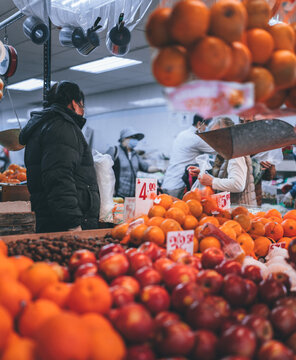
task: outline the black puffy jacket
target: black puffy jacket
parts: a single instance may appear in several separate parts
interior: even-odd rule
[[[36,213],[36,232],[47,232],[66,231],[80,225],[84,229],[98,228],[98,223],[100,203],[100,197],[97,183],[92,154],[81,130],[86,120],[69,109],[54,103],[50,108],[37,112],[33,112],[29,121],[20,134],[20,143],[26,145],[25,152],[25,165],[27,169],[27,177],[28,187],[31,197],[32,210]]]

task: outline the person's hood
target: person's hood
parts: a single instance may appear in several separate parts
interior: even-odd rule
[[[26,125],[21,131],[19,137],[19,143],[25,146],[33,132],[37,129],[36,128],[49,121],[55,117],[54,113],[58,113],[62,115],[65,119],[69,121],[74,122],[82,129],[86,121],[86,119],[69,109],[57,104],[53,104],[50,108],[47,108],[41,111],[35,111],[30,114],[31,118]]]

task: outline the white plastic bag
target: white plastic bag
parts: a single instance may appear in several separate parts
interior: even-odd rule
[[[108,154],[102,154],[95,150],[93,150],[93,156],[95,169],[96,173],[97,181],[100,193],[100,215],[99,220],[103,222],[113,222],[113,214],[112,212],[114,204],[113,201],[113,196],[115,185],[115,176],[112,167],[114,163],[110,155]]]
[[[209,155],[207,154],[201,154],[203,155],[198,155],[195,159],[196,163],[197,163],[200,170],[199,176],[201,176],[206,173],[206,171],[211,169],[212,167],[209,160],[210,160]],[[193,190],[197,188],[201,190],[202,188],[203,190],[204,186],[200,184],[199,180],[197,179],[194,183],[191,188],[191,190]]]

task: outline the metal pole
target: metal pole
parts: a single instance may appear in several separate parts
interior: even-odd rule
[[[51,22],[49,18],[48,20],[49,35],[48,39],[44,44],[44,78],[43,95],[43,99],[45,102],[47,93],[49,91],[51,84]]]
[[[10,25],[15,22],[21,18],[25,16],[21,11],[19,11],[17,12],[11,16],[0,23],[0,30],[1,30],[6,27]]]

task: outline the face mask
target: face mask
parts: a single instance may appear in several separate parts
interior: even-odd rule
[[[138,142],[138,140],[136,139],[129,139],[129,146],[132,150],[133,149],[137,146]]]

